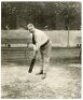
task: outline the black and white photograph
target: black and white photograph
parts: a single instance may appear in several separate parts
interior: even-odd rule
[[[82,44],[81,40],[82,36],[81,37],[82,30],[81,32],[82,25],[81,27],[82,2],[80,1],[7,1],[3,0],[5,1],[1,1],[1,98],[4,99],[81,99],[81,90],[82,86],[81,81],[82,81],[81,76],[82,78],[81,72],[82,70],[81,61],[82,49],[81,51]]]

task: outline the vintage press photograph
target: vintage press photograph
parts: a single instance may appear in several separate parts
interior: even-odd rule
[[[14,1],[12,2],[2,1],[1,4],[1,98],[4,99],[80,99],[81,97],[81,43],[81,12],[81,6],[82,6],[81,2],[71,1],[62,2],[60,1],[52,1],[54,2],[49,1],[45,2],[46,1],[31,1],[33,2],[28,1],[22,2],[24,1],[17,1],[19,2]]]

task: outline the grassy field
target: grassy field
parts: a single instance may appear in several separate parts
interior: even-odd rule
[[[24,98],[31,99],[52,99],[62,99],[75,98],[73,99],[81,98],[81,67],[79,55],[80,51],[80,48],[54,48],[52,49],[51,60],[50,64],[48,67],[48,69],[47,78],[44,80],[41,79],[41,75],[37,76],[36,73],[39,72],[40,66],[40,65],[37,61],[32,73],[30,74],[29,75],[28,70],[30,62],[30,58],[28,54],[27,58],[28,56],[27,61],[25,54],[26,48],[2,48],[2,52],[1,59],[2,57],[1,74],[1,88],[2,98],[12,99],[13,98],[18,99],[26,99]],[[30,50],[28,53],[30,54]]]
[[[27,62],[31,61],[29,60],[32,59],[33,52],[27,48],[25,47],[9,47],[11,48],[6,47],[2,47],[1,50],[1,57],[2,61],[7,61],[5,60],[12,62],[10,61],[14,61],[17,62],[15,61],[19,62],[19,61],[23,63],[24,62],[25,64],[27,60]],[[79,63],[80,61],[80,48],[78,47],[66,48],[62,47],[64,48],[61,47],[55,48],[56,47],[52,48],[51,56],[52,62],[53,60],[56,61],[60,62],[60,59],[67,61],[67,60],[71,60],[73,63],[74,59],[78,61]],[[40,52],[37,58],[37,59],[40,58]]]
[[[80,99],[81,97],[81,65],[79,64],[53,64],[53,63],[47,67],[49,67],[49,68],[46,79],[42,80],[41,77],[41,75],[36,75],[36,74],[39,70],[39,65],[35,65],[34,70],[33,68],[33,73],[29,74],[28,71],[28,65],[22,65],[14,63],[6,63],[6,65],[2,65],[1,74],[1,90],[2,98],[8,99],[12,98],[19,99],[51,99],[78,99],[76,98]]]

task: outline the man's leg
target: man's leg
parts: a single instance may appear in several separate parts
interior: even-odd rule
[[[34,65],[36,61],[36,57],[37,53],[36,51],[35,53],[30,65],[29,70],[28,72],[31,73],[33,69]]]
[[[41,66],[40,73],[43,74],[43,70],[44,64],[44,56],[42,52],[41,53]]]
[[[33,58],[30,65],[29,70],[28,72],[31,73],[33,69],[34,65],[36,61],[36,60],[37,59]]]
[[[41,64],[40,73],[39,71],[38,75],[42,74],[42,78],[43,80],[46,76],[48,70],[50,57],[49,55],[45,55],[44,51],[42,50],[40,50],[41,56]],[[47,52],[46,51],[46,53],[47,53]]]
[[[43,54],[40,49],[41,59],[40,57],[41,61],[40,59],[41,63],[41,67],[40,70],[36,75],[44,74],[43,73],[43,65],[44,61]]]
[[[43,50],[41,49],[42,54],[41,54],[43,58],[41,59],[43,60],[41,69],[43,70],[42,78],[43,80],[46,76],[48,71],[50,59],[51,51],[51,42],[47,45],[46,46]]]
[[[44,55],[44,60],[42,64],[43,64],[42,71],[43,69],[42,79],[45,79],[48,71],[49,65],[49,57],[45,57]]]

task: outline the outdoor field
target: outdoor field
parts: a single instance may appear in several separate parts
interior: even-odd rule
[[[63,49],[59,48],[54,48],[52,54],[52,58],[48,67],[48,73],[47,78],[43,80],[41,79],[41,75],[36,75],[36,74],[39,70],[40,66],[41,65],[37,62],[34,68],[32,73],[30,75],[28,72],[29,65],[28,60],[30,61],[28,58],[27,61],[24,57],[26,56],[23,54],[24,50],[24,48],[6,48],[2,48],[2,60],[1,73],[2,81],[1,79],[2,94],[2,98],[21,98],[36,99],[47,98],[51,99],[51,98],[55,99],[62,98],[81,98],[81,66],[79,57],[80,49],[78,48],[74,48],[66,49],[68,48]],[[65,54],[66,56],[63,55]]]
[[[20,65],[13,63],[8,64],[4,65],[2,65],[1,75],[2,75],[2,93],[2,98],[19,98],[37,99],[42,98],[55,99],[62,98],[66,99],[71,98],[81,98],[81,69],[80,64],[61,64],[49,65],[49,69],[48,73],[47,78],[43,80],[41,79],[41,75],[37,76],[36,73],[37,72],[39,71],[39,67],[40,66],[36,65],[33,71],[33,73],[29,74],[28,71],[28,66],[26,65]]]
[[[81,60],[80,56],[81,48],[76,46],[76,42],[75,41],[78,36],[80,36],[80,31],[72,31],[69,33],[77,33],[75,34],[69,35],[73,38],[70,38],[70,46],[72,47],[67,47],[67,31],[55,31],[47,32],[50,37],[55,45],[52,48],[51,56],[51,60],[49,65],[46,79],[42,80],[41,77],[41,75],[36,75],[37,72],[39,72],[40,66],[40,54],[38,55],[36,64],[35,65],[32,73],[30,74],[29,75],[28,70],[33,53],[28,47],[27,49],[26,40],[29,40],[28,36],[26,39],[27,34],[24,30],[25,34],[23,36],[23,31],[19,30],[13,31],[9,30],[11,31],[2,31],[2,39],[1,58],[1,63],[2,61],[1,68],[1,94],[2,98],[17,98],[22,99],[20,98],[35,99],[33,98],[38,99],[44,98],[53,99],[65,98],[63,99],[74,98],[81,98]],[[60,38],[60,35],[61,33],[65,35],[62,35],[62,38]],[[9,44],[10,44],[10,46],[6,45]],[[17,44],[20,43],[20,45]],[[62,47],[59,46],[61,45]],[[55,34],[56,32],[56,36]],[[57,46],[58,44],[58,48]],[[73,48],[72,46],[73,44]]]

